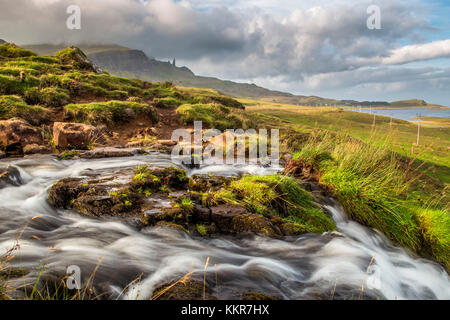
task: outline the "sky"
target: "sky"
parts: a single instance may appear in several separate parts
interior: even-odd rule
[[[450,105],[450,7],[450,1],[443,0],[257,0],[5,0],[0,0],[0,39],[20,44],[59,43],[114,43],[145,51],[149,56],[164,60],[177,59],[177,65],[186,65],[197,74],[259,85],[271,89],[280,90],[302,95],[315,95],[328,98],[378,101],[383,100],[390,101],[417,98],[432,103]],[[66,26],[68,5],[78,5],[81,9],[81,30],[69,30]],[[372,4],[380,8],[380,29],[369,29],[366,24],[369,17],[367,10]]]

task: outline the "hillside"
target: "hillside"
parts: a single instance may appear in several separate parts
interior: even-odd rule
[[[197,76],[191,70],[186,67],[179,67],[170,62],[165,62],[150,58],[142,51],[130,49],[117,45],[79,45],[80,49],[98,66],[114,75],[118,76],[136,78],[149,81],[171,81],[178,85],[189,87],[208,88],[216,90],[226,94],[241,98],[261,99],[272,102],[287,103],[302,105],[314,105],[339,104],[339,100],[325,99],[318,97],[299,96],[288,93],[266,89],[253,84],[232,82],[212,77]],[[23,47],[40,55],[51,55],[68,46],[66,45],[57,45],[44,44],[40,45],[25,45]]]

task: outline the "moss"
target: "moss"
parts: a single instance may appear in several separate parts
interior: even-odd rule
[[[111,99],[119,100],[123,100],[127,99],[128,95],[128,92],[119,90],[114,90],[110,92],[108,94]]]
[[[69,95],[67,90],[62,89],[54,87],[48,87],[50,88],[45,88],[39,91],[39,99],[41,103],[42,104],[48,107],[59,107],[64,105],[68,103],[70,99]]]
[[[11,76],[0,75],[0,94],[11,95],[18,94],[22,94],[31,86],[25,82],[20,81],[18,78]]]
[[[189,198],[182,198],[178,205],[184,212],[188,214],[192,214],[193,210],[194,210],[194,205],[193,201]]]
[[[308,232],[319,233],[335,230],[336,227],[332,219],[321,210],[313,201],[310,195],[292,178],[279,175],[270,175],[268,176],[245,176],[238,180],[231,182],[228,186],[209,197],[209,201],[218,204],[222,203],[233,204],[239,203],[243,205],[251,212],[269,217],[278,216],[283,219],[287,233],[292,234],[299,234]]]
[[[207,226],[201,224],[197,224],[199,225],[196,225],[196,230],[200,235],[204,237],[208,236],[208,230]]]
[[[171,222],[163,221],[161,221],[157,223],[156,226],[164,228],[170,228],[181,231],[187,234],[191,233],[184,227],[179,224]]]
[[[163,98],[155,99],[154,102],[155,106],[158,108],[174,108],[179,107],[182,103],[182,102],[175,98],[169,97],[165,98]]]
[[[111,126],[118,124],[125,123],[141,117],[144,117],[156,124],[157,120],[157,116],[153,107],[145,104],[141,104],[133,102],[111,101],[102,103],[102,102],[86,104],[71,104],[64,107],[65,117],[73,121],[87,123],[95,125],[100,124],[105,124]]]
[[[130,185],[133,190],[137,192],[143,191],[156,192],[160,191],[163,192],[169,192],[168,187],[180,188],[184,189],[187,184],[188,180],[186,176],[186,171],[172,167],[166,168],[153,168],[146,166],[141,166],[136,169],[136,172]],[[185,204],[188,205],[187,201]]]
[[[246,129],[252,126],[252,122],[247,118],[243,111],[239,110],[232,110],[229,108],[221,105],[211,104],[184,104],[177,109],[177,113],[180,115],[180,119],[186,124],[193,124],[194,121],[202,121],[205,126],[218,129],[223,131],[227,129],[236,129],[241,128]]]
[[[70,47],[59,51],[54,55],[59,59],[61,63],[66,65],[70,65],[79,70],[84,70],[93,71],[93,66],[85,54],[79,49],[75,47]]]
[[[5,120],[16,117],[21,118],[27,121],[31,124],[35,125],[39,125],[45,123],[49,121],[50,113],[46,109],[39,106],[32,106],[25,103],[21,97],[12,95],[8,95],[6,96],[0,96],[0,120]]]
[[[420,230],[429,249],[438,262],[442,263],[450,271],[450,216],[448,212],[443,210],[417,208],[417,214]]]
[[[19,47],[13,44],[10,43],[0,44],[0,57],[5,58],[14,58],[32,56],[36,56],[36,54],[28,50]]]
[[[71,159],[77,156],[79,156],[79,152],[75,150],[68,150],[63,152],[58,155],[58,158],[62,160],[66,160]]]

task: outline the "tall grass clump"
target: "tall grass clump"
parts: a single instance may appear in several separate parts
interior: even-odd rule
[[[369,145],[347,135],[342,134],[332,135],[327,133],[313,136],[294,157],[306,166],[311,166],[320,178],[318,182],[332,190],[351,218],[364,224],[379,230],[396,243],[418,252],[431,251],[436,259],[448,266],[449,259],[441,254],[448,245],[448,237],[440,229],[450,230],[450,220],[443,217],[448,215],[444,208],[436,207],[434,213],[429,216],[425,213],[419,214],[417,209],[426,206],[417,200],[417,196],[412,190],[412,185],[416,183],[420,175],[417,169],[413,170],[411,164],[414,159],[406,160],[401,158],[396,154],[388,149],[385,144]],[[441,241],[431,241],[437,237]]]

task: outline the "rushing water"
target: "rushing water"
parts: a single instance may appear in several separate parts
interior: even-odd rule
[[[11,281],[9,285],[18,287],[35,282],[43,265],[46,274],[65,274],[68,265],[80,266],[84,281],[98,268],[94,278],[95,294],[108,293],[108,297],[126,299],[149,299],[156,287],[180,278],[189,272],[195,271],[193,278],[202,279],[206,259],[211,258],[206,278],[216,297],[223,299],[238,299],[243,292],[258,291],[285,299],[346,298],[359,298],[362,292],[364,298],[413,299],[450,299],[450,282],[447,273],[438,265],[429,261],[412,257],[405,250],[393,246],[379,233],[347,219],[345,213],[337,203],[327,207],[337,223],[339,231],[321,235],[308,234],[281,240],[258,237],[218,237],[210,239],[197,238],[171,229],[150,227],[140,230],[131,223],[112,219],[104,220],[87,218],[68,210],[55,210],[47,204],[48,190],[54,182],[65,177],[108,175],[118,180],[126,180],[133,167],[144,163],[164,167],[172,164],[169,156],[158,154],[153,155],[116,159],[58,161],[49,156],[17,160],[12,162],[20,171],[25,183],[18,187],[10,187],[0,190],[0,250],[4,252],[14,246],[17,238],[20,246],[9,266],[30,270],[26,276]],[[218,166],[198,169],[189,173],[209,173],[225,175],[235,175],[247,172],[255,174],[269,174],[277,171],[271,168]],[[141,275],[141,281],[129,285]]]
[[[387,109],[380,108],[376,108],[368,109],[361,109],[357,108],[349,109],[351,111],[379,115],[407,121],[417,121],[416,117],[420,116],[425,117],[450,118],[450,109],[424,108],[403,108],[393,109],[395,108]]]

